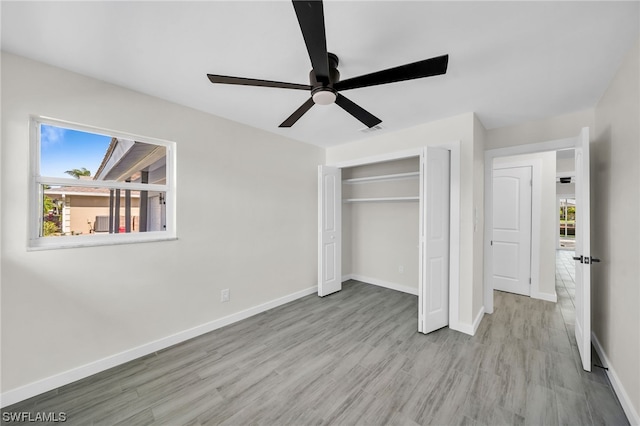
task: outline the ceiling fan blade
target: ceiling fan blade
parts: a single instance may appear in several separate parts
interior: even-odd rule
[[[337,82],[334,86],[336,90],[345,90],[396,82],[438,75],[445,74],[447,70],[448,60],[448,55],[444,55],[425,60],[388,69],[356,77]]]
[[[206,75],[212,83],[229,84],[253,86],[280,88],[307,90],[311,90],[312,86],[308,85],[273,81],[256,79],[226,76],[210,74]]]
[[[292,127],[314,104],[313,98],[310,98],[302,105],[290,116],[278,127],[287,128]]]
[[[323,1],[298,1],[294,0],[293,4],[298,20],[317,81],[326,84],[330,84],[328,58],[323,8]]]
[[[354,117],[370,128],[373,127],[382,122],[381,120],[365,110],[347,98],[342,95],[338,93],[336,99],[335,103],[339,105],[342,108]]]

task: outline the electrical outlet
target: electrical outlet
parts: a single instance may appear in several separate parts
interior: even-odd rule
[[[399,273],[403,274],[404,272],[404,267],[403,265],[399,265],[398,269]]]
[[[230,299],[230,293],[229,289],[223,289],[221,292],[221,302],[228,302]]]

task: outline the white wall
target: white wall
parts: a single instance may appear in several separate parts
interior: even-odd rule
[[[474,252],[473,210],[474,204],[474,191],[483,181],[474,182],[474,113],[468,113],[426,124],[395,132],[376,135],[363,140],[328,148],[326,152],[326,160],[328,164],[420,147],[457,141],[461,141],[461,177],[460,190],[461,194],[460,219],[460,283],[459,322],[462,329],[469,330],[472,326],[476,312],[474,312],[474,292],[483,292],[482,283],[482,272],[474,269],[474,256],[481,256],[482,251]],[[480,221],[476,233],[484,227]]]
[[[640,422],[640,295],[639,276],[640,230],[639,226],[640,212],[640,88],[639,43],[630,52],[597,105],[595,112],[596,133],[591,146],[591,218],[592,256],[602,258],[602,262],[592,267],[592,329],[609,361],[609,373],[614,373],[628,397],[626,408],[624,395],[618,394],[632,424]]]
[[[594,109],[585,110],[554,117],[539,120],[512,126],[487,130],[487,140],[485,146],[486,150],[501,148],[512,146],[543,142],[559,139],[575,137],[583,127],[589,127],[592,135],[594,131]]]
[[[575,175],[575,157],[573,154],[570,158],[566,158],[563,154],[563,156],[557,155],[556,160],[556,171],[559,173],[566,172],[567,176],[571,175]],[[575,150],[571,150],[572,154]]]
[[[1,258],[2,271],[2,392],[9,391],[270,301],[317,286],[317,165],[324,162],[324,150],[106,83],[9,54],[2,53],[2,163]],[[29,114],[41,115],[108,129],[177,141],[177,241],[27,252]],[[220,304],[220,290],[230,288],[231,302]]]
[[[540,214],[537,225],[540,230],[540,243],[537,255],[540,260],[538,268],[539,286],[538,290],[545,300],[556,299],[555,280],[555,257],[557,226],[556,201],[556,152],[545,152],[539,153],[496,158],[494,162],[494,168],[506,164],[518,162],[530,162],[534,160],[540,161],[541,167],[541,177],[540,182],[541,196],[540,200],[532,200],[540,203]],[[540,295],[531,293],[531,297],[540,297]]]
[[[474,288],[472,312],[474,313],[474,321],[481,316],[484,311],[484,287],[483,285],[484,251],[484,148],[486,143],[486,130],[476,115],[474,113],[474,121],[473,126],[474,132],[473,155],[473,189],[474,193],[473,198],[473,245],[474,249],[473,270]],[[475,326],[480,325],[477,322]]]
[[[556,158],[556,168],[557,176],[575,176],[575,161],[574,150],[567,151],[558,151]],[[566,184],[556,183],[556,193],[559,195],[575,195],[575,183],[570,183]],[[570,152],[570,156],[566,155]]]

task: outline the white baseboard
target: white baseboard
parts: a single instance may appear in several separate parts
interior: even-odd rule
[[[482,306],[476,316],[472,324],[457,322],[450,322],[449,327],[451,329],[473,336],[476,332],[481,322],[485,312],[484,306]]]
[[[532,292],[530,296],[531,298],[535,298],[538,299],[555,303],[557,303],[557,293],[552,293],[536,292]]]
[[[473,334],[471,335],[475,335],[480,324],[483,318],[484,318],[485,310],[484,306],[482,306],[479,310],[474,320],[473,325]]]
[[[374,278],[362,276],[357,274],[350,274],[343,276],[343,282],[351,279],[378,286],[402,292],[418,296],[418,289],[403,285]]]
[[[600,359],[608,370],[605,370],[609,379],[626,415],[628,420],[631,425],[640,425],[640,416],[636,410],[628,394],[622,384],[617,374],[611,364],[602,346],[595,333],[593,331],[591,335],[593,345]]]
[[[32,397],[68,384],[108,369],[150,354],[190,339],[226,326],[303,297],[317,292],[317,286],[313,286],[230,315],[177,333],[122,352],[89,363],[38,381],[13,389],[3,392],[0,396],[0,407],[5,407]]]

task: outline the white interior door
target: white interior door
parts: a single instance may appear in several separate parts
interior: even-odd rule
[[[588,128],[583,128],[580,135],[575,151],[576,183],[576,192],[575,197],[576,207],[575,234],[576,238],[575,255],[575,278],[576,282],[575,303],[576,314],[575,323],[575,335],[584,370],[591,371],[591,348],[590,281],[590,269],[592,262],[590,247],[590,186],[589,151],[589,135]]]
[[[449,238],[450,174],[450,153],[447,149],[426,147],[421,165],[421,193],[420,254],[421,258],[419,296],[419,332],[428,333],[448,325],[449,313]]]
[[[319,210],[318,219],[319,224],[318,271],[318,296],[324,296],[341,290],[342,277],[341,266],[341,237],[342,233],[341,218],[342,206],[341,183],[341,169],[334,167],[320,165],[318,169],[318,206]]]
[[[493,169],[493,202],[492,255],[493,262],[492,273],[493,289],[529,296],[531,279],[531,226],[532,210],[531,206],[532,170],[531,166]]]

